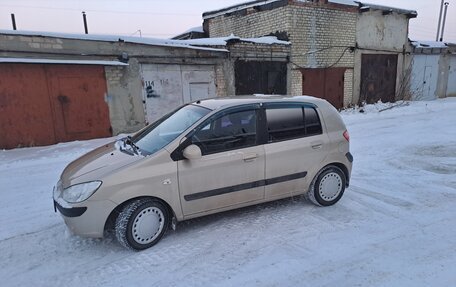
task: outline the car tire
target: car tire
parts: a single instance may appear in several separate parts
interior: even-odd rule
[[[170,218],[169,212],[165,205],[158,201],[153,199],[139,199],[131,202],[122,209],[116,220],[115,229],[116,237],[120,244],[128,249],[139,250],[143,250],[151,247],[157,243],[162,237],[169,226]]]
[[[338,167],[333,165],[329,165],[324,168],[317,174],[313,180],[307,193],[308,199],[313,203],[318,206],[329,206],[333,205],[338,202],[343,195],[346,185],[346,177],[343,171]]]

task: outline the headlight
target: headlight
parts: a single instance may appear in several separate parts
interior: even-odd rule
[[[87,199],[101,186],[102,182],[100,181],[93,181],[91,182],[83,183],[74,185],[67,188],[63,190],[62,194],[62,198],[66,201],[70,203],[78,203],[83,201]]]

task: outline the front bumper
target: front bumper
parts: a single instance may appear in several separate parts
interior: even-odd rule
[[[73,234],[80,236],[86,237],[99,238],[103,237],[105,224],[110,214],[115,208],[117,205],[113,202],[108,200],[94,201],[87,200],[81,203],[75,204],[66,203],[61,197],[61,193],[54,190],[53,200],[54,198],[54,210],[59,212],[63,218],[65,223]]]
[[[68,217],[77,217],[82,215],[87,209],[87,207],[80,207],[70,208],[66,208],[62,206],[54,200],[54,210],[56,213],[58,209],[63,216]]]

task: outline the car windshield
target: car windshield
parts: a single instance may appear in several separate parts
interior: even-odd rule
[[[143,152],[147,154],[152,154],[161,149],[171,142],[187,129],[212,110],[198,106],[192,105],[186,105],[165,116],[147,128],[134,135],[131,139],[134,144]]]

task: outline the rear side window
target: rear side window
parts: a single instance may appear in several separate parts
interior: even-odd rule
[[[312,107],[306,107],[301,105],[297,105],[292,107],[268,108],[266,110],[268,137],[268,142],[274,142],[298,138],[308,136],[321,134],[322,132],[321,124],[316,110]]]
[[[293,108],[286,108],[266,109],[266,115],[268,124],[269,142],[279,141],[296,138],[298,138],[305,135],[305,127],[304,122],[303,111],[302,107],[297,107]]]

